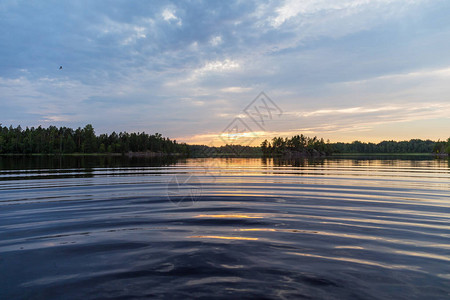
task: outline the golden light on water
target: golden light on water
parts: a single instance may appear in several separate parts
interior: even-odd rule
[[[256,218],[262,218],[262,216],[256,215],[252,215],[234,214],[220,214],[212,215],[203,214],[195,216],[197,218],[251,218],[249,219]]]
[[[238,236],[239,237],[227,236],[222,236],[204,235],[201,235],[197,236],[190,236],[187,238],[201,238],[216,239],[233,240],[248,240],[252,241],[259,240],[258,238],[242,237]]]
[[[247,229],[236,229],[239,231],[263,231],[274,232],[279,230],[268,228],[251,228]]]

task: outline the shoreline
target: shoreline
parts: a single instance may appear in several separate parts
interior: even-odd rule
[[[383,156],[424,156],[438,158],[449,158],[449,154],[423,153],[335,153],[327,155],[323,154],[316,154],[294,153],[274,155],[240,155],[232,153],[228,153],[221,155],[200,156],[192,155],[184,155],[180,153],[169,153],[147,152],[129,152],[125,153],[30,153],[26,154],[16,153],[4,153],[0,154],[0,157],[69,157],[97,156],[114,157],[127,157],[131,158],[136,157],[157,157],[202,158],[270,158],[299,159],[324,158],[333,158],[357,156]]]
[[[0,156],[23,156],[21,157],[28,156],[83,156],[113,156],[117,157],[121,156],[134,157],[157,157],[174,156],[183,157],[182,153],[169,153],[147,152],[128,152],[126,153],[29,153],[25,154],[19,153],[4,153],[0,154]]]

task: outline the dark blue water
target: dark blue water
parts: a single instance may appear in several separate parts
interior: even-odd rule
[[[124,162],[119,158],[86,158],[83,162],[75,158],[47,159],[0,158],[0,299],[105,299],[188,298],[343,299],[450,299],[450,169],[447,161],[427,159],[421,160],[377,159],[324,159],[316,161],[285,161],[254,159],[193,159],[174,161],[128,160]]]

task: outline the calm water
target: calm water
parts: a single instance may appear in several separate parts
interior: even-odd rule
[[[197,159],[162,161],[117,158],[4,158],[0,159],[0,299],[78,299],[203,298],[225,298],[310,299],[446,299],[450,298],[450,167],[448,161],[425,159],[326,159],[315,161],[284,161],[256,159]]]

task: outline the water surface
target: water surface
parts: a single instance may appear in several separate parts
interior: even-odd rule
[[[450,297],[450,169],[448,161],[428,159],[387,159],[349,158],[287,161],[268,159],[193,159],[175,160],[129,159],[121,157],[50,158],[1,157],[0,162],[0,299],[80,299],[179,298],[191,297],[293,299],[304,298],[351,299],[444,299]]]

